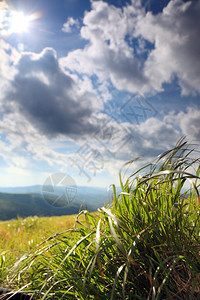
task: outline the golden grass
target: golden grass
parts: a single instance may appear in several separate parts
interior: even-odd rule
[[[26,252],[28,252],[32,250],[38,245],[47,239],[48,237],[53,235],[58,232],[64,231],[74,226],[76,217],[75,215],[68,215],[70,216],[48,217],[40,217],[40,218],[36,216],[23,219],[21,218],[14,220],[4,221],[0,222],[0,258],[2,257],[5,262],[5,266],[8,267],[14,264],[16,260],[20,257]]]

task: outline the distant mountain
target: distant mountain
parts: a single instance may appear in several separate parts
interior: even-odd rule
[[[0,220],[7,220],[19,217],[25,217],[37,215],[38,216],[54,216],[74,214],[78,213],[80,209],[86,209],[90,211],[94,211],[98,208],[108,203],[111,197],[107,192],[106,188],[90,187],[82,187],[72,188],[45,186],[37,186],[5,188],[0,188]]]
[[[22,194],[27,193],[25,194],[30,193],[41,193],[42,189],[42,186],[40,185],[36,185],[32,186],[16,187],[0,187],[0,192],[5,193],[17,193]]]

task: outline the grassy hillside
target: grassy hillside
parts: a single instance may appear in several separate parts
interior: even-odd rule
[[[92,214],[86,211],[80,212],[76,219],[78,227],[69,229],[61,234],[56,234],[35,248],[27,249],[22,257],[16,261],[12,268],[7,268],[2,255],[1,263],[2,283],[15,288],[22,288],[39,299],[77,299],[81,300],[98,299],[125,299],[154,300],[171,299],[196,300],[200,299],[200,201],[199,188],[200,160],[195,159],[186,142],[182,139],[178,143],[175,148],[161,155],[152,163],[135,172],[122,182],[122,171],[120,172],[121,194],[117,196],[115,186],[113,186],[113,204],[101,208],[98,213]],[[22,224],[23,228],[25,232],[26,225]]]
[[[48,238],[54,235],[59,232],[62,232],[74,226],[75,222],[76,215],[68,215],[70,216],[48,217],[37,217],[19,218],[15,220],[4,221],[0,221],[0,284],[1,284],[5,281],[6,273],[7,269],[14,265],[15,262],[24,254],[34,249]],[[4,286],[7,283],[4,282]]]

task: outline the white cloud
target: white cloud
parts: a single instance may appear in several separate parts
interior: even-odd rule
[[[135,137],[134,142],[129,148],[135,156],[143,154],[146,159],[154,157],[159,154],[165,151],[174,147],[180,137],[185,136],[188,142],[197,142],[199,145],[200,135],[200,110],[196,107],[191,107],[189,106],[186,111],[181,111],[177,113],[171,112],[164,116],[162,120],[160,120],[157,118],[150,118],[143,122],[139,125],[131,125],[131,129],[134,136]]]
[[[142,89],[142,87],[148,80],[145,78],[140,70],[140,61],[135,58],[132,48],[125,39],[126,36],[130,30],[130,19],[128,18],[132,11],[129,12],[108,4],[102,1],[94,1],[92,4],[92,10],[86,13],[83,21],[84,25],[81,29],[81,36],[88,41],[88,45],[83,50],[79,49],[71,52],[67,57],[60,60],[61,64],[73,71],[90,75],[96,74],[100,81],[110,80],[118,89],[131,91],[132,92],[137,92],[138,88]]]
[[[190,141],[199,143],[200,139],[200,110],[196,107],[188,107],[186,112],[180,111],[178,114],[172,113],[170,115],[166,116],[165,117],[166,122],[173,124],[174,124],[179,127],[183,135],[185,135]]]
[[[74,19],[73,17],[68,17],[67,21],[65,21],[67,22],[63,24],[62,31],[67,33],[71,33],[72,32],[72,28],[77,28],[79,27],[79,23],[78,19]]]
[[[199,144],[200,136],[200,109],[189,107],[186,111],[181,111],[178,113],[170,112],[161,119],[155,118],[150,118],[138,125],[127,123],[123,123],[122,126],[131,132],[132,139],[123,139],[127,141],[116,154],[114,159],[105,151],[101,150],[105,159],[105,167],[112,172],[118,172],[120,163],[122,167],[124,162],[134,159],[141,155],[142,158],[135,163],[135,168],[146,164],[152,161],[155,157],[164,152],[173,148],[182,136],[186,136],[186,140],[190,143],[190,142]],[[117,125],[113,123],[113,124],[120,133],[120,124]]]
[[[3,118],[0,122],[0,134],[5,135],[5,138],[1,140],[0,145],[1,152],[0,154],[7,166],[15,168],[20,168],[24,169],[29,168],[34,168],[35,163],[40,163],[44,164],[46,163],[50,166],[56,166],[61,168],[63,166],[67,167],[68,158],[67,153],[60,154],[54,149],[52,145],[52,141],[48,139],[45,135],[43,135],[36,129],[19,113],[15,112],[15,113],[4,114]],[[63,140],[60,141],[61,145]]]
[[[144,73],[150,80],[150,85],[157,91],[162,89],[162,84],[165,82],[170,82],[174,76],[178,77],[182,92],[184,94],[200,92],[200,61],[199,57],[200,49],[199,35],[200,25],[200,21],[199,17],[200,11],[200,1],[186,2],[186,3],[181,0],[175,0],[169,2],[168,6],[164,8],[163,12],[157,15],[154,15],[150,12],[138,20],[136,28],[136,34],[140,35],[145,39],[153,43],[154,48],[150,53],[144,65]]]
[[[59,61],[66,68],[76,72],[83,73],[91,75],[95,74],[100,81],[110,80],[115,87],[120,90],[125,90],[133,93],[142,92],[151,92],[161,91],[165,82],[171,82],[175,76],[177,77],[183,94],[194,94],[200,92],[200,61],[199,57],[200,49],[199,35],[200,25],[200,1],[195,1],[185,2],[181,0],[171,0],[161,13],[157,14],[153,14],[150,12],[145,12],[141,6],[139,1],[128,4],[122,8],[118,8],[102,1],[92,1],[92,7],[91,11],[87,12],[83,20],[84,25],[81,29],[81,37],[89,42],[84,49],[78,49],[73,51]],[[152,48],[147,45],[150,41]]]
[[[7,43],[3,40],[0,39],[0,87],[1,91],[0,100],[1,101],[2,96],[6,90],[7,90],[10,85],[10,82],[14,77],[16,73],[16,71],[15,66],[18,61],[20,56],[17,51],[13,48]]]

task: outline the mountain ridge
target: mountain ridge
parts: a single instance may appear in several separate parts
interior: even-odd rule
[[[110,196],[106,190],[107,189],[102,188],[90,187],[92,188],[84,187],[77,187],[77,192],[74,198],[67,202],[66,193],[66,187],[55,187],[54,189],[55,193],[51,193],[48,195],[42,193],[42,186],[37,185],[37,186],[22,187],[12,188],[0,188],[0,220],[5,221],[3,220],[15,219],[18,217],[39,216],[59,216],[64,214],[69,215],[78,213],[80,209],[86,209],[91,212],[96,210],[110,201]],[[12,192],[4,192],[7,191],[12,190]],[[27,190],[32,191],[27,193]]]

